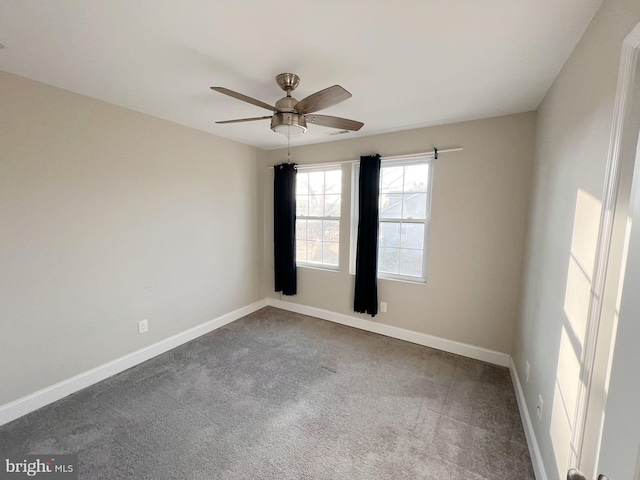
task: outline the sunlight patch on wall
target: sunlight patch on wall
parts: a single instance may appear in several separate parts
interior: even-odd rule
[[[598,238],[601,209],[601,201],[583,190],[578,188],[571,248],[571,254],[586,274],[591,279],[594,267],[596,249]]]
[[[556,465],[558,469],[558,478],[565,478],[571,454],[571,447],[572,429],[561,399],[562,395],[559,383],[556,381],[554,392],[554,398],[551,405],[550,435],[556,460]]]
[[[568,266],[564,302],[564,312],[566,316],[563,326],[559,350],[554,396],[551,406],[550,433],[560,477],[563,478],[570,463],[575,456],[578,445],[572,445],[579,394],[581,387],[581,372],[584,359],[584,344],[592,294],[592,281],[599,230],[601,207],[601,201],[579,188],[577,192],[571,245]]]
[[[568,330],[567,334],[571,335],[571,342],[561,346],[561,353],[564,352],[563,347],[569,347],[568,353],[581,358],[584,345],[584,335],[587,322],[591,292],[591,280],[581,268],[575,258],[571,254],[568,268],[565,294],[564,309],[568,323],[564,326]]]
[[[563,326],[561,339],[560,350],[561,354],[559,360],[557,374],[556,378],[557,386],[560,396],[554,396],[554,403],[560,400],[564,409],[570,429],[574,427],[573,423],[574,415],[577,405],[577,397],[579,388],[581,365],[580,360],[582,350],[576,351],[576,339],[572,332],[567,331],[567,327]]]
[[[564,310],[569,323],[567,333],[570,337],[571,342],[561,346],[561,355],[564,351],[564,347],[572,346],[567,352],[581,360],[584,337],[592,291],[591,286],[599,229],[601,202],[597,199],[580,188],[577,193],[571,248],[569,260],[565,293]]]

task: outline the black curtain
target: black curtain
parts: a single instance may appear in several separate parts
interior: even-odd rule
[[[377,253],[378,249],[379,193],[381,160],[379,155],[361,157],[360,162],[359,187],[359,218],[357,243],[354,312],[367,313],[374,317],[378,310],[377,285]]]
[[[285,295],[295,295],[297,291],[297,277],[295,259],[295,231],[296,209],[296,173],[295,164],[282,164],[274,166],[274,252],[275,292],[281,292]]]

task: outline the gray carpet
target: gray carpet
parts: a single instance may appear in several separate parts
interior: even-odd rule
[[[466,358],[277,309],[266,308],[0,428],[0,452],[1,456],[55,453],[79,453],[80,479],[390,479],[465,479],[535,479],[508,370]]]

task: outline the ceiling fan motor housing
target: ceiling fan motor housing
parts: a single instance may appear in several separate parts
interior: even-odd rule
[[[305,133],[307,130],[307,126],[305,116],[292,112],[278,112],[273,115],[271,121],[271,128],[274,132],[283,133],[287,131],[286,127],[293,127],[291,130],[291,135]]]
[[[282,98],[276,102],[275,107],[277,112],[295,112],[294,106],[298,103],[298,100],[290,96]]]
[[[295,111],[294,107],[298,102],[298,100],[290,96],[290,90],[287,90],[287,96],[282,98],[276,102],[275,107],[277,111],[272,117],[271,122],[271,129],[275,132],[286,134],[294,136],[307,132],[307,126],[305,117]],[[282,83],[286,80],[292,80],[289,74],[281,74],[278,78],[280,86],[284,88]],[[297,81],[293,85],[293,89],[297,85]]]

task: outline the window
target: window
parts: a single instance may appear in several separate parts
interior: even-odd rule
[[[316,267],[337,270],[339,265],[339,241],[341,206],[341,192],[342,172],[340,166],[324,167],[312,167],[298,166],[296,178],[296,265]]]
[[[430,210],[431,182],[431,156],[415,159],[398,159],[382,161],[381,168],[379,212],[378,277],[411,281],[426,282],[427,238]],[[357,209],[359,165],[355,165],[353,172],[353,211],[351,253],[351,273],[355,273],[355,264],[357,229]]]

